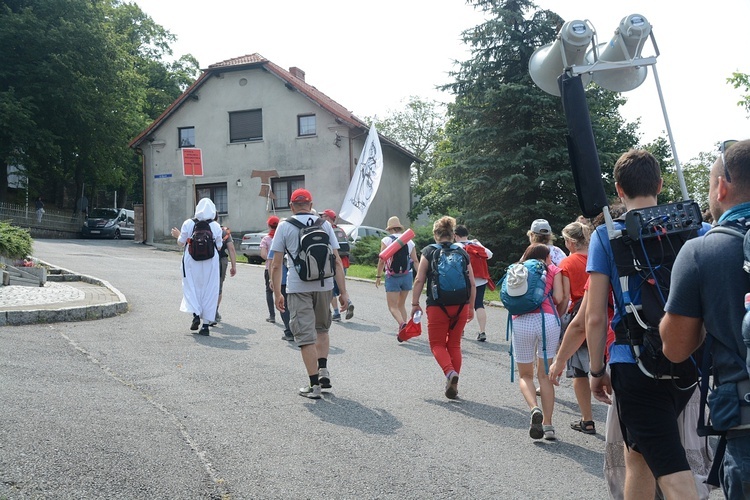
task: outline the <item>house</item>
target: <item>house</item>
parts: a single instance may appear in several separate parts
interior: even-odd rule
[[[194,213],[195,200],[208,196],[216,203],[221,222],[237,234],[265,229],[265,222],[270,212],[282,217],[291,215],[287,200],[293,190],[303,186],[313,193],[315,208],[340,210],[370,127],[345,108],[306,82],[304,71],[294,67],[287,71],[256,53],[210,65],[191,86],[148,127],[129,144],[142,155],[144,187],[144,240],[148,243],[173,241],[169,231]],[[384,163],[380,187],[363,223],[381,228],[390,216],[396,215],[404,220],[410,207],[410,166],[420,158],[381,134]],[[200,148],[203,176],[186,176],[183,172],[183,152],[188,158],[197,152],[191,148]]]

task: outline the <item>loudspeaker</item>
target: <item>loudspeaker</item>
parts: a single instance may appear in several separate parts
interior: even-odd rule
[[[561,73],[568,67],[582,64],[585,58],[586,49],[591,42],[593,31],[584,21],[576,20],[564,23],[556,41],[539,48],[533,53],[529,61],[529,74],[536,85],[549,94],[560,96],[557,80]],[[585,85],[591,80],[590,75],[586,75]]]
[[[640,57],[643,46],[651,32],[651,25],[643,15],[633,14],[622,19],[619,26],[610,42],[598,46],[598,61],[605,63],[629,62]],[[593,77],[594,82],[606,89],[617,92],[623,92],[635,89],[643,83],[647,76],[647,66],[629,66],[625,67],[594,72]],[[593,48],[586,55],[586,63],[590,65],[596,62],[595,52]]]
[[[559,84],[568,130],[566,138],[576,192],[581,210],[585,217],[594,217],[602,212],[603,207],[607,205],[607,199],[604,189],[598,155],[582,80],[580,75],[573,77],[564,72],[560,77]]]

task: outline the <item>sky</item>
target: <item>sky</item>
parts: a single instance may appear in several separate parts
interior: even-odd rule
[[[284,68],[296,66],[306,72],[306,81],[360,117],[382,116],[401,109],[411,95],[446,103],[453,100],[450,94],[438,91],[435,87],[451,82],[450,72],[457,69],[456,61],[470,60],[470,50],[461,41],[461,32],[482,23],[485,16],[460,0],[381,0],[374,2],[219,0],[198,3],[181,0],[129,0],[178,38],[172,46],[175,58],[188,53],[197,58],[203,70],[211,64],[255,52]],[[710,4],[681,0],[632,0],[617,2],[606,0],[536,0],[538,7],[552,10],[566,20],[588,20],[594,27],[600,44],[609,41],[622,18],[638,12],[650,21],[659,51],[656,67],[678,158],[683,164],[703,152],[713,151],[720,140],[750,138],[750,117],[737,103],[742,94],[725,81],[736,71],[750,74],[750,58],[747,54],[746,20],[750,18],[749,0],[717,0]],[[650,142],[667,131],[652,69],[641,87],[623,94],[629,102],[620,110],[627,120],[641,119],[641,141]],[[656,55],[649,43],[642,56]]]

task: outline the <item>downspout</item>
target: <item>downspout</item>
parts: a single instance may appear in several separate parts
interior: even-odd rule
[[[136,147],[136,153],[141,157],[142,167],[142,204],[143,206],[142,211],[143,239],[142,244],[147,244],[146,228],[147,226],[146,219],[147,221],[146,199],[147,201],[146,192],[146,160],[143,151],[140,147]],[[153,153],[153,147],[152,149],[152,155]]]

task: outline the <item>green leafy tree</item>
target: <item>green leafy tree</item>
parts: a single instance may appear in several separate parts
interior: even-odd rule
[[[545,217],[558,232],[580,214],[565,140],[567,128],[560,98],[545,93],[532,82],[528,72],[529,59],[535,48],[553,41],[564,20],[549,10],[533,10],[535,4],[526,0],[472,0],[472,4],[486,13],[488,21],[464,33],[464,40],[472,49],[472,58],[462,63],[453,76],[455,81],[445,87],[455,95],[455,103],[449,106],[449,123],[446,128],[449,144],[439,150],[446,156],[439,161],[439,175],[451,193],[451,201],[470,231],[496,252],[497,259],[493,259],[496,276],[509,263],[518,259],[528,243],[526,233],[533,219]],[[625,101],[619,95],[594,87],[587,89],[587,99],[608,193],[614,193],[607,175],[618,156],[637,143],[634,124],[626,125],[617,108]]]
[[[149,18],[134,4],[125,4],[117,0],[15,0],[3,2],[0,8],[0,73],[0,160],[3,166],[0,175],[0,201],[7,199],[6,172],[9,165],[21,165],[29,176],[31,191],[54,201],[59,206],[72,205],[81,194],[84,184],[89,194],[98,188],[123,190],[122,201],[129,192],[139,193],[140,163],[127,145],[128,141],[180,94],[192,74],[197,74],[197,63],[189,56],[171,64],[163,61],[173,37]]]
[[[441,104],[433,100],[425,100],[415,96],[411,96],[406,103],[404,109],[389,113],[386,117],[382,118],[375,116],[365,120],[375,124],[379,132],[392,139],[413,152],[423,162],[415,162],[412,166],[412,191],[416,199],[408,215],[413,221],[428,208],[421,201],[424,196],[431,191],[429,181],[435,169],[435,148],[444,137],[445,114]]]
[[[744,108],[750,114],[750,75],[737,72],[734,72],[731,77],[727,79],[728,83],[732,84],[735,89],[742,89],[744,93],[740,101],[738,101],[737,105]]]

